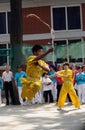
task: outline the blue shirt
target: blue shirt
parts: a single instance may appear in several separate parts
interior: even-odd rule
[[[23,78],[27,76],[26,73],[27,72],[22,71],[20,72],[16,72],[15,77],[16,78],[14,78],[17,83],[18,88],[19,87],[22,87],[22,82],[21,84],[20,78],[22,78],[23,76]]]
[[[0,76],[0,90],[3,86],[2,79]]]
[[[85,84],[85,73],[81,72],[83,73],[80,73],[76,74],[76,82],[78,85],[83,84]]]
[[[55,74],[57,72],[53,71],[50,71],[48,74],[49,76]],[[51,79],[53,83],[57,82],[56,77],[52,78]]]

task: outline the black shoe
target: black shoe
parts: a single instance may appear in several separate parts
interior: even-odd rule
[[[6,103],[6,105],[9,105],[9,103]]]

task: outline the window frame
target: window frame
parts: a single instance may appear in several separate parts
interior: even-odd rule
[[[7,16],[8,12],[11,12],[9,11],[0,11],[0,13],[5,13],[5,18],[6,22],[5,20],[6,29],[6,33],[1,33],[0,35],[4,35],[9,34],[8,29],[8,14]]]
[[[64,6],[65,10],[65,12],[66,16],[65,14],[66,18],[66,30],[55,30],[55,32],[60,32],[67,31],[81,31],[82,29],[82,11],[81,4],[77,4],[73,5],[68,5],[56,6],[52,6],[51,9],[51,26],[53,27],[54,26],[53,23],[53,8],[63,8]],[[80,8],[80,20],[81,28],[79,29],[70,29],[68,30],[68,25],[67,12],[67,7],[76,7],[79,6]]]
[[[6,56],[6,62],[7,60],[6,64],[9,65],[10,63],[10,57],[8,56]],[[6,45],[6,49],[10,48],[9,47],[9,44],[11,43],[0,43],[0,45]],[[1,67],[0,65],[0,68],[3,68],[3,64]],[[0,55],[0,57],[1,57],[1,56]]]
[[[81,42],[83,42],[83,38],[79,38],[75,37],[77,38],[64,39],[53,40],[55,41],[53,42],[62,41],[66,41],[66,44],[67,48],[66,46],[67,50],[67,57],[66,55],[67,58],[68,63],[70,60],[69,57],[69,45],[68,45],[70,40],[81,40]],[[83,53],[83,49],[82,51],[82,62],[75,62],[77,64],[83,64],[84,62]],[[54,42],[55,45],[53,46],[57,46],[56,42],[55,44]],[[70,62],[72,64],[74,62]],[[63,63],[59,63],[57,64],[61,64]],[[82,49],[82,44],[81,47]],[[57,57],[56,58],[57,60]]]

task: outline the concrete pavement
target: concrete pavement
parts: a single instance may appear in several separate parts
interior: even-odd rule
[[[44,104],[38,105],[38,104],[30,106],[21,106],[17,105],[13,106],[14,105],[6,106],[3,103],[0,107],[0,130],[85,130],[85,105],[83,105],[82,104],[81,109],[76,109],[71,105],[67,105],[67,103],[63,109],[64,110],[57,110],[57,105],[56,107],[55,103],[51,103],[53,104]]]

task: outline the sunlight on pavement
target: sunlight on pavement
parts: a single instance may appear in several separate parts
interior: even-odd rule
[[[24,106],[22,107],[18,105],[14,106],[10,105],[11,106],[5,106],[4,104],[0,106],[0,130],[81,130],[81,125],[82,127],[85,122],[85,105],[83,105],[82,104],[81,109],[76,109],[71,105],[65,105],[63,109],[61,110],[57,110],[57,105],[56,107],[55,103],[51,103],[53,104],[44,104],[40,105]]]

